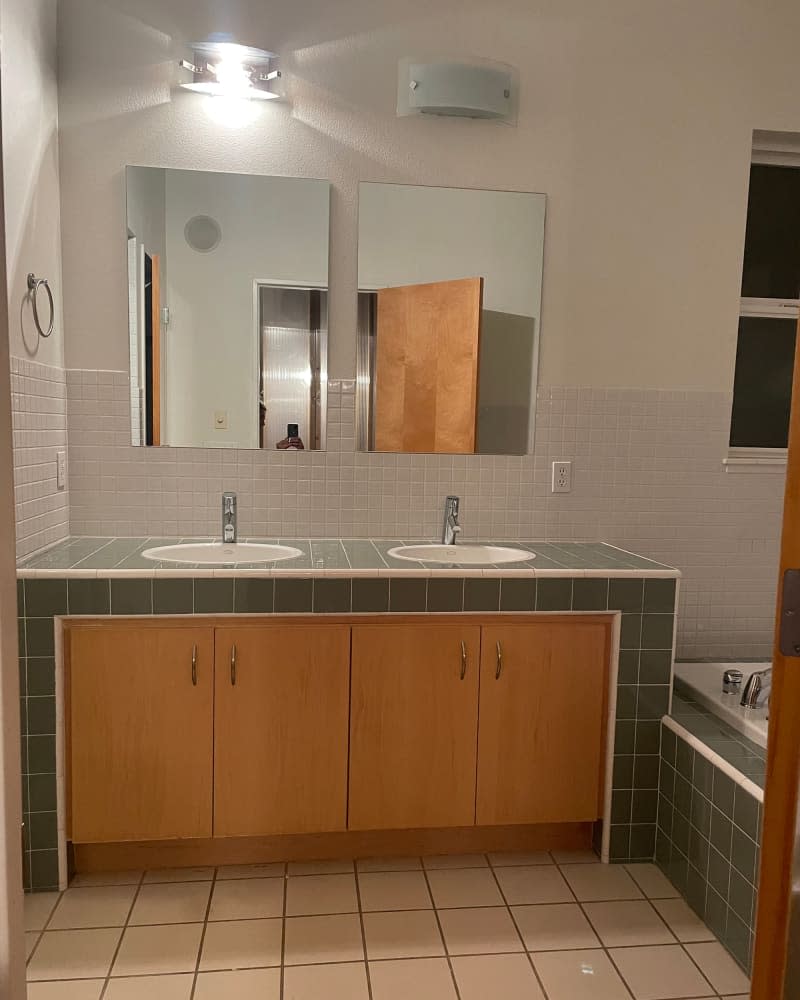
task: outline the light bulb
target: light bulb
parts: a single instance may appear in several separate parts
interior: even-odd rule
[[[252,87],[250,72],[239,60],[228,58],[223,60],[214,67],[214,72],[223,96],[230,97],[247,97]]]

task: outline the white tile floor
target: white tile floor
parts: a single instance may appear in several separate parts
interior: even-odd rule
[[[248,866],[77,877],[67,892],[26,896],[29,1000],[414,1000],[699,1000],[706,997],[745,1000],[750,987],[744,974],[653,865],[601,866],[591,854],[531,854],[402,859]]]

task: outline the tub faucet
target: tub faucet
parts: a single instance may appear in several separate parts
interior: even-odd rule
[[[768,701],[771,690],[772,668],[753,672],[746,682],[740,703],[743,707],[751,709],[763,706]]]
[[[461,532],[461,528],[458,522],[459,508],[459,497],[455,496],[447,496],[445,504],[444,519],[442,537],[442,544],[447,545],[455,545],[456,541],[456,536]]]
[[[227,492],[222,495],[222,535],[223,543],[236,543],[238,535],[237,526],[237,497],[235,493]]]

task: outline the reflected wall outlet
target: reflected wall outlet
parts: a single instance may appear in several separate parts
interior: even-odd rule
[[[552,493],[566,493],[571,492],[572,474],[572,465],[571,461],[554,461],[552,465]]]
[[[66,489],[66,477],[67,473],[66,458],[66,453],[62,451],[58,451],[56,456],[57,460],[57,489],[62,490]]]

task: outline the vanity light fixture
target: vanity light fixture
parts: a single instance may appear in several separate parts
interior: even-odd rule
[[[180,83],[184,89],[211,96],[252,100],[267,100],[278,99],[280,95],[270,89],[270,85],[281,77],[281,72],[270,67],[276,57],[275,53],[235,43],[227,37],[191,45],[194,52],[193,61],[181,60],[179,66],[192,74],[192,81]]]

